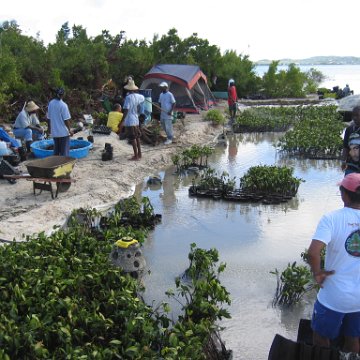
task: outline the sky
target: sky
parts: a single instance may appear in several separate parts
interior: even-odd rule
[[[208,40],[210,45],[217,45],[223,53],[228,50],[235,50],[237,54],[248,55],[251,61],[266,59],[273,60],[288,58],[295,60],[316,56],[353,56],[360,57],[360,48],[357,44],[359,18],[358,13],[358,0],[337,1],[333,0],[227,0],[223,1],[209,0],[154,1],[136,0],[63,0],[55,2],[50,0],[0,0],[0,22],[15,20],[24,35],[36,37],[39,33],[39,39],[44,41],[45,45],[55,42],[56,34],[64,23],[68,22],[70,28],[75,25],[85,28],[89,37],[100,35],[102,30],[108,30],[112,36],[125,30],[127,39],[151,41],[154,35],[164,36],[171,28],[175,28],[180,38],[184,39],[196,33],[199,38]]]

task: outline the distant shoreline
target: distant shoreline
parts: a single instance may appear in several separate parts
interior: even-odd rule
[[[309,65],[313,66],[320,65],[360,65],[360,57],[354,57],[348,56],[350,57],[327,56],[317,56],[319,57],[314,57],[303,59],[285,59],[271,60],[265,59],[254,62],[257,66],[264,65],[270,65],[274,61],[279,61],[279,65],[287,65],[291,64],[302,65]]]

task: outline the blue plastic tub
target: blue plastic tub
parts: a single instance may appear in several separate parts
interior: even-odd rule
[[[90,148],[94,145],[90,141],[75,139],[70,139],[70,152],[69,156],[73,158],[83,158],[87,156]],[[31,148],[33,153],[36,158],[43,158],[54,155],[54,150],[48,150],[49,147],[54,145],[53,139],[49,139],[51,140],[46,140],[36,141],[31,144]]]

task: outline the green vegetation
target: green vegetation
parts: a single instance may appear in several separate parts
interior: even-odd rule
[[[183,279],[177,276],[176,281],[177,295],[171,289],[167,293],[168,296],[180,302],[184,315],[180,316],[179,320],[169,334],[169,341],[173,348],[167,347],[161,353],[169,359],[228,359],[231,353],[222,346],[221,357],[217,356],[214,352],[214,345],[219,342],[219,338],[210,337],[222,329],[216,326],[216,322],[224,318],[231,318],[227,310],[219,307],[222,303],[230,305],[230,295],[227,291],[221,284],[219,280],[219,276],[225,269],[225,264],[220,264],[217,268],[215,265],[219,260],[218,251],[215,249],[206,250],[197,248],[193,242],[189,256],[190,266],[186,271]],[[179,300],[179,294],[184,301]]]
[[[220,176],[216,173],[214,169],[208,168],[192,179],[192,184],[189,188],[189,195],[192,196],[213,198],[217,200],[222,199],[230,201],[247,202],[260,202],[264,204],[279,204],[287,201],[296,195],[299,185],[303,180],[292,176],[293,169],[285,167],[267,166],[259,166],[250,168],[246,174],[240,180],[240,188],[236,188],[236,177],[231,178],[227,172],[223,172]]]
[[[199,190],[215,190],[224,195],[227,191],[231,191],[235,189],[236,181],[236,177],[230,178],[228,172],[222,172],[220,176],[219,176],[214,169],[210,168],[206,168],[204,172],[202,172],[199,179],[193,178],[193,186],[195,186],[195,182],[197,182],[196,188]]]
[[[222,264],[217,267],[218,255],[216,250],[204,251],[191,244],[190,261],[186,284],[176,279],[176,291],[169,290],[168,294],[183,302],[182,315],[175,321],[168,317],[169,305],[164,302],[155,309],[141,300],[142,284],[109,263],[109,254],[115,242],[125,236],[138,239],[146,236],[146,229],[135,229],[118,225],[115,218],[120,216],[120,211],[135,214],[136,205],[133,199],[121,204],[111,217],[112,226],[105,229],[94,227],[94,222],[100,215],[95,209],[74,211],[68,228],[59,230],[48,236],[42,233],[26,238],[26,242],[14,243],[0,247],[1,265],[0,289],[1,293],[0,303],[2,311],[0,315],[0,359],[133,359],[204,359],[212,343],[212,335],[220,330],[215,322],[231,315],[219,305],[230,304],[229,294],[219,281],[219,275],[226,267]],[[146,200],[142,203],[143,211],[151,213],[151,207]],[[76,222],[80,215],[83,221]]]
[[[293,177],[293,169],[285,166],[274,166],[260,165],[249,168],[249,169],[240,180],[240,189],[250,192],[259,193],[276,194],[286,196],[294,196],[297,192],[300,183],[305,181],[299,178]]]
[[[208,111],[205,116],[205,120],[208,121],[212,122],[213,125],[223,125],[225,122],[225,117],[223,113],[220,110],[216,109],[212,109]]]
[[[213,153],[214,149],[208,146],[193,145],[189,148],[184,150],[179,154],[172,156],[173,163],[177,168],[177,172],[180,172],[192,166],[198,167],[202,168],[207,166],[208,161],[208,157]]]
[[[342,139],[341,135],[345,125],[342,121],[342,117],[336,110],[336,106],[323,106],[319,107],[313,106],[302,108],[299,121],[296,122],[293,129],[287,132],[279,141],[277,145],[281,150],[292,155],[302,155],[311,158],[337,158],[340,156],[342,147]]]
[[[278,270],[273,271],[269,272],[277,276],[277,286],[275,296],[274,295],[273,305],[281,305],[290,306],[295,304],[299,302],[302,297],[305,293],[313,288],[312,281],[312,275],[308,267],[301,265],[296,265],[296,262],[288,265],[286,269],[280,274]]]
[[[319,289],[319,285],[314,282],[309,266],[297,265],[295,261],[292,265],[288,264],[287,268],[280,274],[278,269],[269,272],[277,276],[277,286],[275,295],[273,301],[273,306],[280,305],[290,306],[299,302],[305,293],[313,289]],[[309,265],[308,253],[308,249],[306,249],[301,253],[301,257],[306,264]],[[321,267],[323,270],[325,260],[326,248],[321,251]]]
[[[199,38],[196,33],[182,40],[175,29],[170,29],[166,35],[155,35],[150,43],[143,40],[127,40],[123,31],[113,37],[107,29],[95,37],[89,37],[85,29],[80,25],[74,25],[71,29],[68,23],[64,23],[57,34],[55,43],[46,46],[38,39],[24,35],[15,21],[5,21],[0,26],[0,112],[2,120],[11,121],[22,107],[25,100],[33,100],[42,107],[42,115],[45,116],[45,107],[52,94],[52,89],[61,86],[66,89],[66,99],[74,117],[86,113],[99,112],[102,85],[111,78],[117,87],[121,88],[123,80],[126,75],[132,74],[137,84],[141,83],[144,75],[155,63],[184,64],[197,64],[207,76],[210,88],[214,91],[223,91],[227,89],[227,82],[230,77],[236,81],[239,98],[260,93],[262,88],[266,97],[277,96],[291,97],[302,96],[309,91],[317,78],[303,73],[293,64],[285,71],[277,72],[277,62],[273,63],[263,80],[255,74],[255,63],[250,61],[247,55],[238,54],[231,50],[221,54],[219,47],[209,44],[208,40]],[[216,78],[216,83],[211,82]]]
[[[321,260],[320,265],[321,269],[324,269],[325,260],[326,248],[325,246],[321,251],[320,254]],[[308,249],[305,249],[304,252],[301,253],[301,257],[305,263],[309,264]]]
[[[298,116],[299,108],[297,107],[267,107],[263,106],[254,108],[247,109],[239,113],[236,118],[233,125],[234,132],[255,132],[278,131],[286,131],[295,121]]]

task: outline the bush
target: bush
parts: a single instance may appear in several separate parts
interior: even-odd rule
[[[273,306],[277,305],[290,306],[299,302],[302,297],[305,293],[313,288],[312,277],[310,270],[306,266],[298,265],[297,266],[295,261],[293,264],[288,264],[288,267],[280,274],[278,270],[273,271],[269,272],[277,276],[277,287],[273,302]]]
[[[213,122],[212,123],[212,124],[217,125],[224,124],[225,122],[225,117],[221,111],[217,109],[213,109],[208,111],[205,117],[205,120]]]

